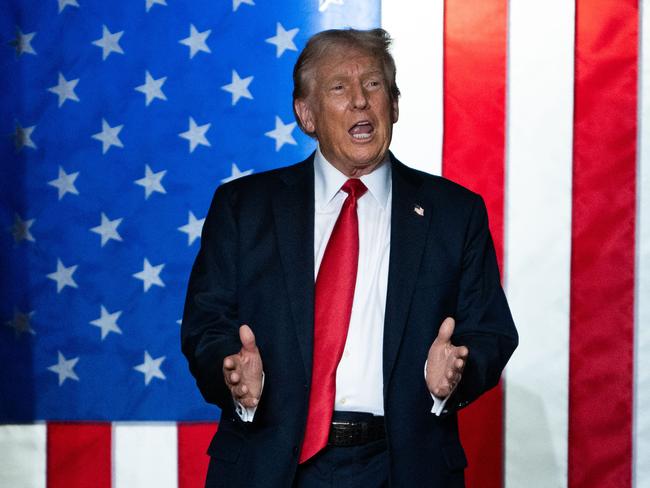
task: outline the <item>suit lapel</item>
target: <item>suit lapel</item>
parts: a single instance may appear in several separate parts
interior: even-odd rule
[[[313,155],[294,169],[282,175],[284,185],[273,198],[273,207],[280,257],[288,292],[291,309],[307,381],[311,379],[313,352],[314,270],[313,242],[314,234],[314,190]],[[421,179],[392,156],[392,196],[391,245],[384,331],[383,358],[384,389],[388,385],[403,333],[433,211],[431,202],[421,200],[419,193]],[[423,216],[416,211],[417,206],[423,209]]]
[[[391,155],[392,165],[392,196],[391,239],[386,310],[384,329],[383,360],[384,396],[386,391],[402,338],[420,264],[433,209],[430,202],[420,200],[419,191],[421,180],[417,173],[408,169]]]
[[[273,198],[273,209],[277,233],[278,246],[289,298],[307,381],[311,379],[312,351],[313,347],[314,279],[314,194],[313,155],[294,169],[283,174],[284,186]]]

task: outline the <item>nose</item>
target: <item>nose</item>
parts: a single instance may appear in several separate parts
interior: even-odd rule
[[[351,103],[353,108],[361,110],[368,108],[368,97],[365,88],[360,84],[356,84],[353,88],[351,95]]]

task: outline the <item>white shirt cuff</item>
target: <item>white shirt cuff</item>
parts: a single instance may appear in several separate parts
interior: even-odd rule
[[[235,410],[237,414],[243,422],[252,422],[258,406],[252,407],[245,407],[238,401],[233,398],[233,402],[235,406]],[[264,371],[262,374],[262,391],[263,391],[265,376]]]
[[[431,411],[431,413],[435,414],[436,416],[440,416],[448,400],[453,393],[455,386],[447,397],[442,398],[436,396],[432,393],[430,393],[433,401],[433,405]],[[426,383],[426,372],[428,361],[425,361],[424,370],[424,377]]]

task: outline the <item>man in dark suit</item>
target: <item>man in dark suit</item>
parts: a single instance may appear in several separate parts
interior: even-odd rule
[[[318,150],[306,160],[293,166],[243,178],[218,187],[204,226],[201,245],[190,279],[182,328],[182,348],[204,398],[222,409],[221,423],[208,451],[211,457],[206,486],[258,487],[391,486],[462,487],[466,460],[458,436],[456,412],[495,385],[518,340],[502,287],[482,198],[452,182],[405,167],[388,151],[394,123],[398,120],[398,95],[394,63],[388,51],[390,39],[382,29],[368,31],[326,31],[311,38],[294,68],[294,110],[301,128],[318,140]]]

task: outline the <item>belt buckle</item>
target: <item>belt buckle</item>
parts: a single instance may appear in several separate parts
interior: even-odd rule
[[[340,447],[347,447],[361,445],[368,441],[368,426],[367,422],[341,421],[331,421],[331,429],[329,437],[329,444]]]

